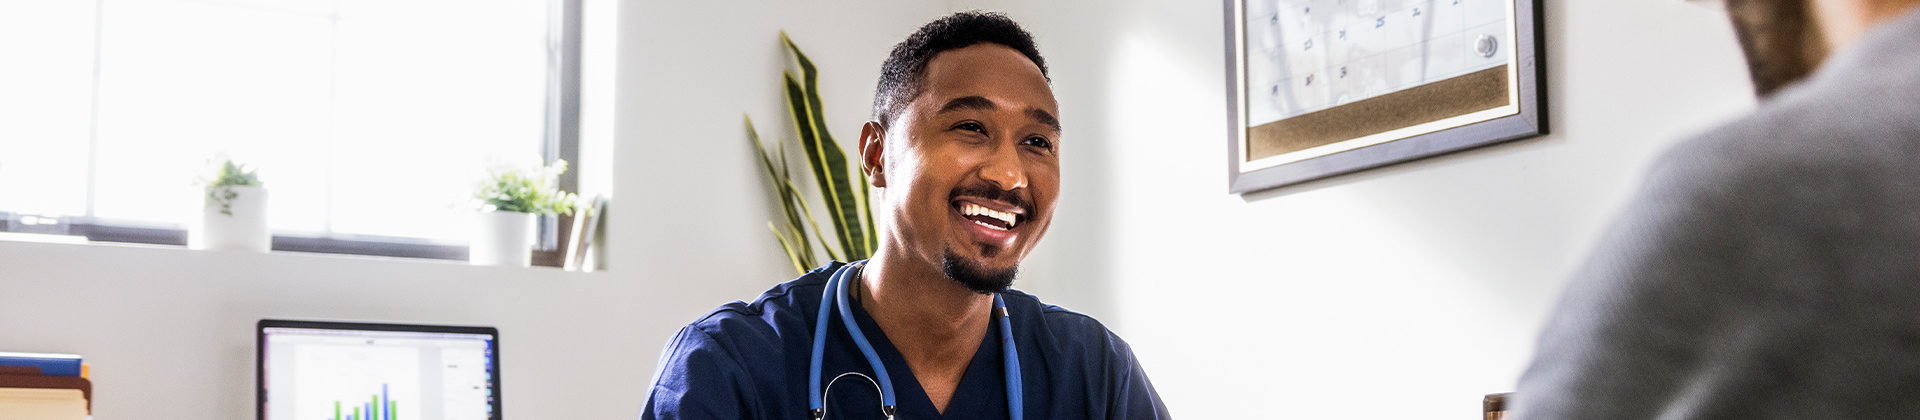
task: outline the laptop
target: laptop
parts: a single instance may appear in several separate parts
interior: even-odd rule
[[[478,327],[282,320],[264,319],[257,326],[258,419],[263,420],[501,420],[501,410],[498,330],[491,327]]]

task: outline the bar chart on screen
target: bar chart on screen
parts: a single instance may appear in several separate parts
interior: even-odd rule
[[[293,402],[296,419],[357,420],[411,420],[424,418],[416,402],[421,401],[422,389],[421,351],[418,347],[388,346],[369,340],[367,344],[308,345],[297,348],[294,355],[297,361],[293,385],[297,392]]]
[[[382,384],[380,393],[372,396],[369,401],[362,403],[339,401],[335,401],[334,414],[329,420],[393,420],[399,417],[395,414],[397,403],[390,399],[386,384]],[[352,411],[346,411],[349,407]]]

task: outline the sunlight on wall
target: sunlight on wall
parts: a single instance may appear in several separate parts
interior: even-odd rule
[[[1440,249],[1459,245],[1459,238],[1431,237],[1397,222],[1419,209],[1389,208],[1360,189],[1322,189],[1251,203],[1224,192],[1219,144],[1224,124],[1213,124],[1219,111],[1196,105],[1220,103],[1215,69],[1200,65],[1152,36],[1125,36],[1117,41],[1110,111],[1115,121],[1132,121],[1114,134],[1118,167],[1113,178],[1120,192],[1115,206],[1119,308],[1128,308],[1117,322],[1148,368],[1164,398],[1184,416],[1211,418],[1247,414],[1247,408],[1230,401],[1259,401],[1304,418],[1341,416],[1360,406],[1376,412],[1428,413],[1469,410],[1479,394],[1502,391],[1502,376],[1476,372],[1488,366],[1510,366],[1523,355],[1503,311],[1471,285],[1470,275]],[[1377,401],[1378,395],[1396,395],[1393,400]]]

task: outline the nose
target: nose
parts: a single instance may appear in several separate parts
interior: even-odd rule
[[[1014,190],[1028,187],[1028,179],[1021,164],[1021,159],[1017,145],[1004,145],[996,148],[986,164],[981,170],[980,175],[984,179],[995,184],[1003,190]]]

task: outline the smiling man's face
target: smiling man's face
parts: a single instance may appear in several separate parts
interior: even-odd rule
[[[920,92],[888,128],[875,179],[893,222],[883,240],[905,256],[941,269],[949,277],[976,292],[997,292],[1009,286],[1020,261],[1033,249],[1048,228],[1059,189],[1059,114],[1051,89],[1039,68],[1015,49],[989,42],[938,53],[928,62]],[[876,156],[867,156],[870,165]]]

